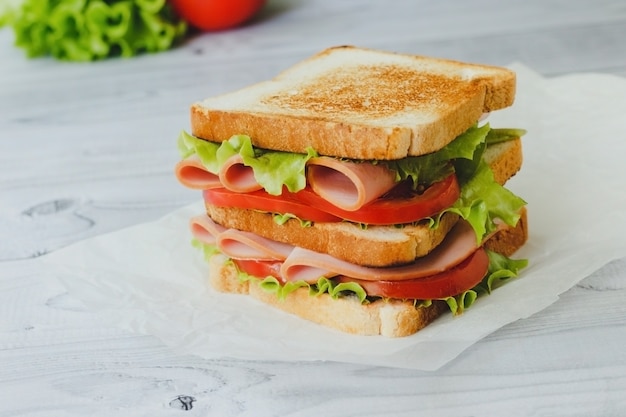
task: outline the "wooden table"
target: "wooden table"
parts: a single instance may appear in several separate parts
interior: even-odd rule
[[[241,29],[194,37],[176,49],[159,54],[87,64],[65,63],[49,59],[26,60],[21,50],[12,47],[13,35],[7,28],[0,32],[0,416],[180,416],[332,416],[394,415],[625,416],[626,407],[626,257],[611,263],[567,292],[554,304],[537,314],[509,325],[485,338],[438,371],[426,372],[330,362],[262,362],[222,359],[209,360],[174,353],[155,337],[138,335],[101,324],[87,306],[70,296],[36,258],[73,242],[157,218],[197,199],[197,193],[184,189],[173,179],[172,168],[178,158],[174,142],[179,131],[188,126],[188,104],[201,98],[263,80],[315,52],[331,45],[349,44],[501,65],[519,62],[546,76],[580,72],[601,72],[626,76],[626,4],[621,0],[430,1],[281,1],[271,1],[259,18]]]

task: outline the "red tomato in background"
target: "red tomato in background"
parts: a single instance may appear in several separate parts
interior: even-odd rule
[[[170,0],[172,6],[178,15],[190,24],[198,29],[206,31],[217,31],[235,27],[243,23],[252,17],[266,2],[266,0]]]

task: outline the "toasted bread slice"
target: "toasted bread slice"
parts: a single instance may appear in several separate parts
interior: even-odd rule
[[[219,207],[206,203],[207,214],[217,223],[225,227],[251,232],[269,239],[301,247],[318,252],[327,253],[337,258],[361,265],[376,267],[383,267],[409,263],[427,254],[440,243],[459,218],[454,214],[445,214],[437,228],[431,228],[424,222],[399,228],[387,226],[368,226],[365,230],[357,224],[347,222],[315,223],[309,227],[303,227],[298,219],[291,219],[281,226],[275,223],[271,214],[253,210],[230,207]]]
[[[253,281],[239,281],[236,267],[223,254],[215,254],[209,260],[209,281],[213,288],[221,292],[247,294],[276,308],[316,323],[349,333],[363,335],[381,335],[389,337],[401,337],[413,334],[425,327],[442,314],[449,310],[445,302],[436,300],[429,307],[417,306],[411,300],[380,299],[367,304],[361,304],[356,297],[349,296],[334,299],[326,293],[316,296],[309,295],[308,289],[301,288],[291,293],[284,299],[278,299],[275,294],[265,291]],[[521,218],[516,227],[504,229],[489,240],[485,246],[489,249],[499,251],[510,255],[523,245],[528,236],[525,208],[521,213]]]
[[[275,223],[271,215],[264,212],[246,209],[227,207],[219,207],[206,203],[207,214],[215,221],[225,227],[252,232],[267,238],[324,253],[355,263],[368,266],[381,267],[409,263],[427,254],[441,242],[457,220],[457,216],[449,213],[444,215],[438,228],[430,228],[425,222],[400,228],[385,226],[369,226],[366,230],[356,224],[347,222],[327,223],[315,223],[309,227],[303,228],[297,219],[291,219],[281,226]],[[489,145],[484,158],[493,170],[496,181],[503,184],[519,170],[522,164],[522,156],[521,139]]]
[[[515,73],[504,68],[343,46],[325,50],[283,72],[272,80],[259,83],[232,93],[222,95],[193,104],[191,108],[191,129],[195,136],[219,143],[236,134],[248,134],[255,145],[262,148],[303,153],[311,146],[322,155],[360,159],[388,160],[426,154],[442,148],[478,120],[483,113],[510,106],[515,98]]]

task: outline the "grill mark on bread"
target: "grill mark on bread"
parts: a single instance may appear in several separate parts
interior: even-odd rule
[[[482,83],[461,78],[432,73],[421,73],[409,68],[392,65],[363,66],[341,69],[316,78],[314,82],[304,83],[297,89],[293,89],[285,94],[268,96],[262,100],[263,104],[284,108],[302,110],[320,115],[339,117],[343,115],[360,115],[365,112],[371,117],[387,117],[398,113],[422,108],[443,109],[456,100],[483,88]]]

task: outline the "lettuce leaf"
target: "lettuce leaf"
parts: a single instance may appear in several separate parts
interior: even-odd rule
[[[490,168],[481,158],[490,135],[495,142],[521,136],[525,132],[520,129],[493,129],[487,124],[480,127],[473,126],[439,151],[434,153],[418,157],[410,157],[395,161],[380,161],[396,172],[398,181],[410,178],[414,183],[429,183],[440,179],[454,171],[457,175],[461,188],[461,195],[455,204],[430,220],[430,227],[437,227],[442,214],[450,211],[457,214],[470,223],[475,232],[478,244],[488,234],[494,231],[496,227],[494,219],[499,218],[509,225],[515,225],[519,218],[519,211],[527,202],[497,183]],[[245,165],[252,167],[256,179],[270,195],[280,195],[284,186],[294,193],[306,187],[305,165],[310,158],[318,155],[312,148],[305,154],[262,150],[254,147],[249,137],[244,135],[236,135],[220,144],[199,139],[183,131],[178,138],[178,147],[182,159],[196,153],[208,171],[218,174],[221,165],[232,155],[238,154],[242,156]],[[284,217],[276,221],[285,221]]]
[[[307,161],[318,154],[312,148],[309,148],[308,153],[304,154],[271,151],[265,152],[259,152],[257,156],[249,155],[244,156],[244,164],[253,168],[255,178],[270,195],[280,195],[284,186],[291,192],[296,192],[305,188],[306,184],[305,166]]]
[[[312,221],[300,219],[300,218],[290,213],[272,213],[273,219],[274,222],[279,225],[284,225],[288,220],[295,219],[299,221],[301,227],[305,228],[313,225]]]
[[[467,221],[475,231],[477,242],[480,244],[486,235],[496,230],[495,218],[499,218],[510,226],[514,226],[520,218],[519,210],[526,204],[524,200],[496,182],[490,168],[484,161],[480,161],[474,175],[462,185],[459,199],[449,208],[439,213],[436,217],[431,219],[430,226],[437,227],[442,215],[447,212],[455,213]]]
[[[284,300],[291,293],[300,288],[308,288],[310,296],[314,297],[323,294],[328,294],[332,299],[337,299],[343,296],[354,295],[359,301],[362,304],[368,303],[367,296],[364,289],[359,285],[355,283],[343,283],[337,284],[332,280],[322,277],[314,284],[310,284],[304,281],[289,282],[282,284],[274,277],[270,276],[260,279],[239,271],[239,279],[243,281],[254,281],[266,292],[276,295],[277,299]]]
[[[458,295],[449,297],[443,299],[447,304],[450,310],[453,315],[460,315],[474,303],[478,296],[477,291],[473,290],[468,290]]]
[[[221,253],[219,249],[218,249],[216,245],[212,245],[202,242],[197,239],[193,238],[191,241],[191,246],[201,251],[205,260],[208,261],[211,257],[216,254]]]
[[[208,171],[216,174],[227,159],[236,154],[241,155],[245,166],[250,166],[253,170],[255,178],[260,185],[271,195],[281,195],[284,186],[293,193],[302,190],[306,185],[306,179],[305,172],[306,162],[318,154],[310,147],[307,154],[263,150],[253,146],[249,137],[245,135],[236,135],[221,143],[216,143],[199,139],[183,131],[178,137],[177,144],[182,159],[195,154],[199,157],[202,163]]]
[[[473,288],[455,296],[438,299],[446,302],[452,314],[459,315],[472,306],[479,296],[489,294],[498,287],[518,276],[520,271],[528,265],[528,261],[524,259],[512,259],[499,253],[487,250],[489,261],[488,272],[479,284]],[[291,282],[282,284],[274,277],[270,276],[262,278],[252,276],[242,271],[238,271],[238,276],[241,281],[255,283],[265,291],[275,294],[279,300],[283,300],[291,293],[300,288],[309,288],[309,296],[318,296],[322,294],[328,294],[334,299],[346,296],[354,296],[362,304],[366,304],[380,297],[369,297],[364,289],[358,284],[353,282],[337,283],[331,278],[320,277],[315,284],[309,284],[303,281]],[[209,245],[194,239],[191,244],[202,252],[206,260],[219,251],[214,245]],[[413,300],[415,308],[429,307],[434,300]]]
[[[199,139],[183,131],[179,135],[177,143],[181,159],[197,154],[207,171],[217,174],[221,165],[232,155],[238,154],[242,156],[245,165],[252,167],[256,179],[270,195],[280,195],[284,185],[290,192],[297,192],[306,186],[305,166],[309,159],[318,155],[311,147],[306,154],[263,150],[253,146],[249,137],[244,135],[236,135],[220,144]],[[411,179],[415,188],[420,184],[427,185],[440,180],[456,171],[467,172],[466,177],[470,177],[478,162],[471,164],[471,169],[461,169],[461,160],[473,161],[480,158],[482,151],[476,152],[484,144],[491,127],[487,124],[481,127],[473,126],[442,149],[434,153],[417,157],[408,157],[403,159],[390,161],[376,161],[383,164],[396,173],[396,181]]]
[[[528,266],[528,259],[512,259],[504,255],[488,250],[487,252],[490,262],[487,276],[483,280],[477,287],[476,290],[490,293],[496,288],[502,285],[509,280],[518,276],[519,272]]]
[[[520,271],[528,265],[528,259],[513,259],[499,253],[487,250],[487,254],[489,258],[489,265],[487,274],[479,284],[472,289],[453,297],[444,298],[453,315],[459,315],[472,305],[479,296],[489,294],[495,289],[512,279],[517,277]]]
[[[177,17],[166,0],[123,0],[114,2],[109,0],[24,0],[20,5],[10,9],[0,18],[0,22],[12,26],[15,36],[15,44],[26,51],[28,58],[49,55],[60,60],[75,61],[91,61],[117,56],[128,57],[142,53],[163,51],[171,47],[185,35],[187,28],[186,23]]]
[[[486,138],[486,144],[493,144],[506,141],[515,139],[521,137],[526,134],[526,130],[522,129],[506,128],[500,128],[496,129],[491,129]]]
[[[471,160],[475,159],[476,149],[483,145],[490,130],[489,124],[486,124],[481,127],[473,126],[437,152],[421,156],[403,158],[403,159],[391,161],[380,161],[396,173],[396,181],[401,181],[407,179],[411,179],[415,188],[420,184],[430,185],[434,182],[441,180],[456,170],[456,166],[450,164],[450,161],[461,160]]]

